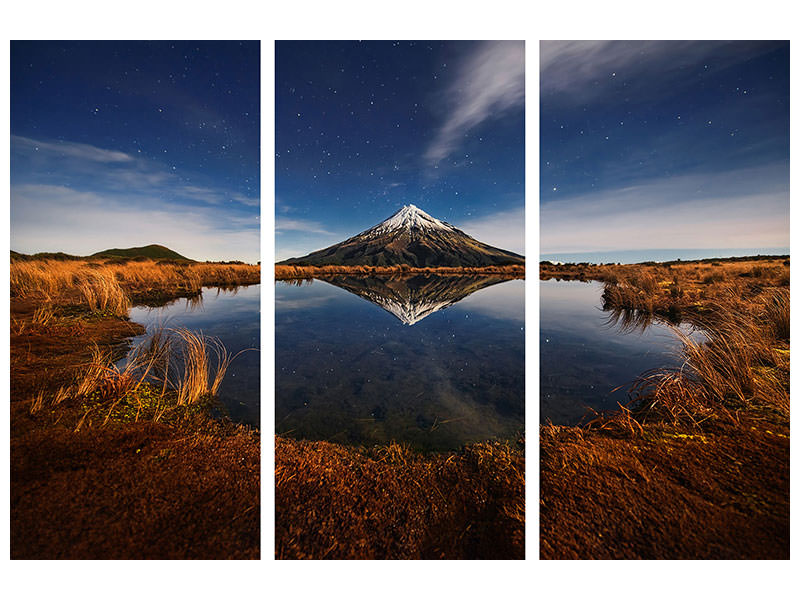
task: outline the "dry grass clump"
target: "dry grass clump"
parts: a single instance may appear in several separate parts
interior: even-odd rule
[[[116,316],[126,316],[131,305],[130,300],[117,281],[112,275],[106,272],[100,272],[89,275],[77,284],[85,302],[93,312],[107,312]]]
[[[216,396],[226,372],[235,355],[230,355],[224,345],[217,339],[186,329],[178,329],[173,331],[181,348],[180,355],[183,365],[183,375],[175,385],[179,405],[189,405],[197,403],[206,398]]]
[[[633,389],[638,402],[637,418],[644,419],[655,416],[699,426],[706,420],[721,417],[736,421],[736,413],[743,410],[768,411],[785,420],[789,414],[789,291],[777,289],[754,302],[748,311],[742,311],[740,298],[732,297],[727,301],[717,301],[704,321],[703,333],[705,339],[696,339],[676,328],[674,332],[682,342],[681,367],[674,369],[658,369],[643,376]],[[630,421],[630,411],[625,409],[619,417],[626,421]]]
[[[169,411],[176,407],[204,407],[216,397],[229,365],[238,355],[231,355],[218,339],[185,329],[169,329],[160,328],[130,351],[122,364],[114,361],[111,350],[94,344],[88,361],[80,366],[72,382],[59,388],[55,395],[40,391],[32,397],[30,413],[35,415],[46,406],[55,407],[68,398],[81,403],[84,413],[75,430],[80,429],[91,414],[103,413],[102,425],[121,415],[136,421],[144,417],[157,422]]]
[[[48,304],[45,304],[35,309],[31,321],[33,325],[41,327],[46,327],[54,321],[55,317],[55,310],[53,306]]]
[[[655,299],[653,294],[637,287],[625,278],[616,278],[615,283],[607,282],[604,284],[604,288],[602,296],[604,307],[610,308],[625,309],[633,311],[642,311],[646,313],[653,313],[655,305]]]

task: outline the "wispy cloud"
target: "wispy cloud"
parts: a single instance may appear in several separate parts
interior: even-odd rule
[[[54,154],[60,157],[66,157],[86,161],[104,163],[111,163],[130,162],[134,161],[134,157],[124,152],[100,148],[92,145],[73,142],[52,142],[37,140],[23,136],[11,135],[11,142],[12,148],[23,152],[47,154]]]
[[[494,213],[487,216],[454,223],[454,225],[477,240],[502,249],[525,255],[525,211],[523,206],[515,209]]]
[[[594,251],[620,249],[779,247],[789,245],[789,224],[787,219],[789,203],[787,164],[779,163],[771,166],[726,172],[687,175],[653,180],[620,188],[572,197],[542,205],[540,215],[540,241],[542,253]]]
[[[73,188],[82,187],[129,195],[134,192],[147,196],[162,198],[169,197],[191,203],[201,203],[215,205],[236,203],[246,207],[257,207],[261,203],[259,199],[208,185],[188,184],[170,167],[159,162],[117,151],[109,150],[86,144],[73,142],[54,142],[11,135],[11,145],[16,167],[14,181],[45,183],[59,185],[68,181]],[[24,175],[32,172],[34,177]],[[98,163],[105,164],[101,168]]]
[[[325,229],[323,225],[314,221],[299,219],[291,219],[283,217],[277,217],[275,223],[275,228],[277,232],[290,231],[328,235],[336,235],[335,233]]]
[[[687,69],[697,65],[720,69],[728,67],[746,56],[748,60],[759,53],[773,50],[776,44],[767,42],[693,41],[541,41],[540,46],[540,78],[543,101],[554,95],[558,102],[577,105],[601,98],[608,90],[605,83],[624,84],[626,95],[639,98],[657,95],[664,89],[675,91],[675,87],[682,87],[692,81],[687,76]]]
[[[464,61],[454,82],[447,92],[446,99],[450,112],[425,153],[425,159],[431,164],[435,164],[447,157],[456,150],[464,134],[486,120],[499,117],[508,110],[522,106],[524,102],[524,42],[503,41],[482,43],[475,52]]]
[[[345,239],[346,235],[330,230],[324,225],[317,221],[295,218],[291,218],[281,215],[276,215],[275,224],[275,259],[279,261],[287,259],[300,257]]]

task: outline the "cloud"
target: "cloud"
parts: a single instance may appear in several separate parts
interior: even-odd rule
[[[242,194],[235,193],[229,195],[229,200],[239,203],[246,206],[256,207],[260,207],[260,198],[249,197]]]
[[[277,217],[275,223],[275,230],[279,233],[283,231],[292,231],[308,233],[312,233],[326,235],[337,235],[327,230],[319,223],[314,221],[299,219],[291,219],[283,217]]]
[[[434,165],[455,151],[464,134],[489,118],[497,118],[507,111],[524,105],[524,42],[485,42],[463,63],[456,79],[446,94],[446,103],[451,107],[449,115],[437,132],[425,155],[425,160]]]
[[[158,198],[143,197],[139,194],[116,194],[98,193],[56,185],[22,184],[11,187],[11,248],[21,252],[60,251],[83,255],[111,247],[141,246],[153,243],[163,244],[188,257],[203,260],[242,260],[253,262],[260,260],[260,231],[257,215],[244,216],[234,214],[218,208],[166,204]]]
[[[169,167],[156,161],[80,143],[70,142],[50,142],[19,136],[11,136],[12,150],[15,154],[13,178],[15,182],[31,182],[61,185],[68,183],[74,189],[81,188],[131,196],[134,192],[144,197],[158,198],[160,203],[169,198],[189,203],[200,203],[213,205],[236,204],[246,207],[259,207],[260,199],[209,185],[189,184]],[[100,168],[97,163],[105,163],[106,167]]]
[[[525,255],[525,213],[524,206],[515,209],[494,213],[484,217],[467,220],[454,225],[477,240],[502,249]]]
[[[605,84],[625,85],[625,94],[631,96],[657,96],[664,89],[674,92],[679,88],[690,83],[686,69],[702,65],[718,70],[775,48],[780,42],[705,41],[541,41],[540,46],[540,88],[543,101],[551,100],[572,105],[582,104],[596,100],[609,91]]]
[[[275,260],[279,261],[287,259],[300,257],[343,240],[346,236],[340,233],[326,229],[324,225],[316,221],[286,217],[282,215],[276,215],[275,222]]]
[[[106,163],[124,163],[134,161],[134,157],[123,152],[105,149],[86,144],[73,142],[48,142],[11,134],[11,141],[12,149],[27,153],[37,153],[54,155],[58,157],[66,157],[83,161]]]
[[[695,174],[658,179],[615,189],[571,197],[542,205],[540,211],[540,244],[542,254],[558,252],[579,252],[628,249],[780,247],[789,245],[789,210],[788,171],[785,162],[764,167],[717,173]]]

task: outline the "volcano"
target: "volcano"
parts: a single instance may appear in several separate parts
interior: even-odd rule
[[[339,243],[299,258],[291,258],[279,263],[283,265],[318,266],[340,265],[345,266],[384,266],[407,265],[413,267],[480,267],[524,264],[524,257],[515,253],[497,248],[481,242],[449,224],[433,217],[412,204],[403,207],[390,217],[377,225]]]

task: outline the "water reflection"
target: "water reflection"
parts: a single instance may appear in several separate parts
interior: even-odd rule
[[[604,324],[607,328],[622,334],[635,333],[643,333],[654,321],[654,315],[649,312],[625,308],[603,308],[607,315]]]
[[[343,443],[368,444],[398,440],[424,449],[453,449],[469,442],[494,438],[511,439],[521,433],[524,425],[524,282],[495,277],[422,277],[328,277],[320,281],[276,285],[276,432],[305,439],[329,439]]]
[[[639,311],[623,310],[602,310],[602,285],[595,282],[557,281],[540,281],[540,402],[542,423],[575,424],[594,411],[612,410],[631,400],[628,391],[637,378],[650,369],[679,365],[681,344],[672,331],[672,326]],[[680,328],[688,334],[693,330],[685,325]]]
[[[231,364],[219,391],[219,398],[227,413],[233,420],[259,426],[260,396],[259,346],[260,342],[260,284],[233,288],[203,288],[202,293],[190,298],[175,299],[158,307],[133,307],[129,314],[132,321],[145,325],[148,333],[133,339],[134,345],[159,328],[185,328],[218,338],[232,355],[244,350]]]
[[[380,276],[364,276],[336,275],[319,277],[319,279],[348,291],[379,306],[396,317],[405,325],[412,325],[440,310],[459,302],[477,291],[509,280],[508,276],[496,275],[468,276],[443,276],[424,274]]]

